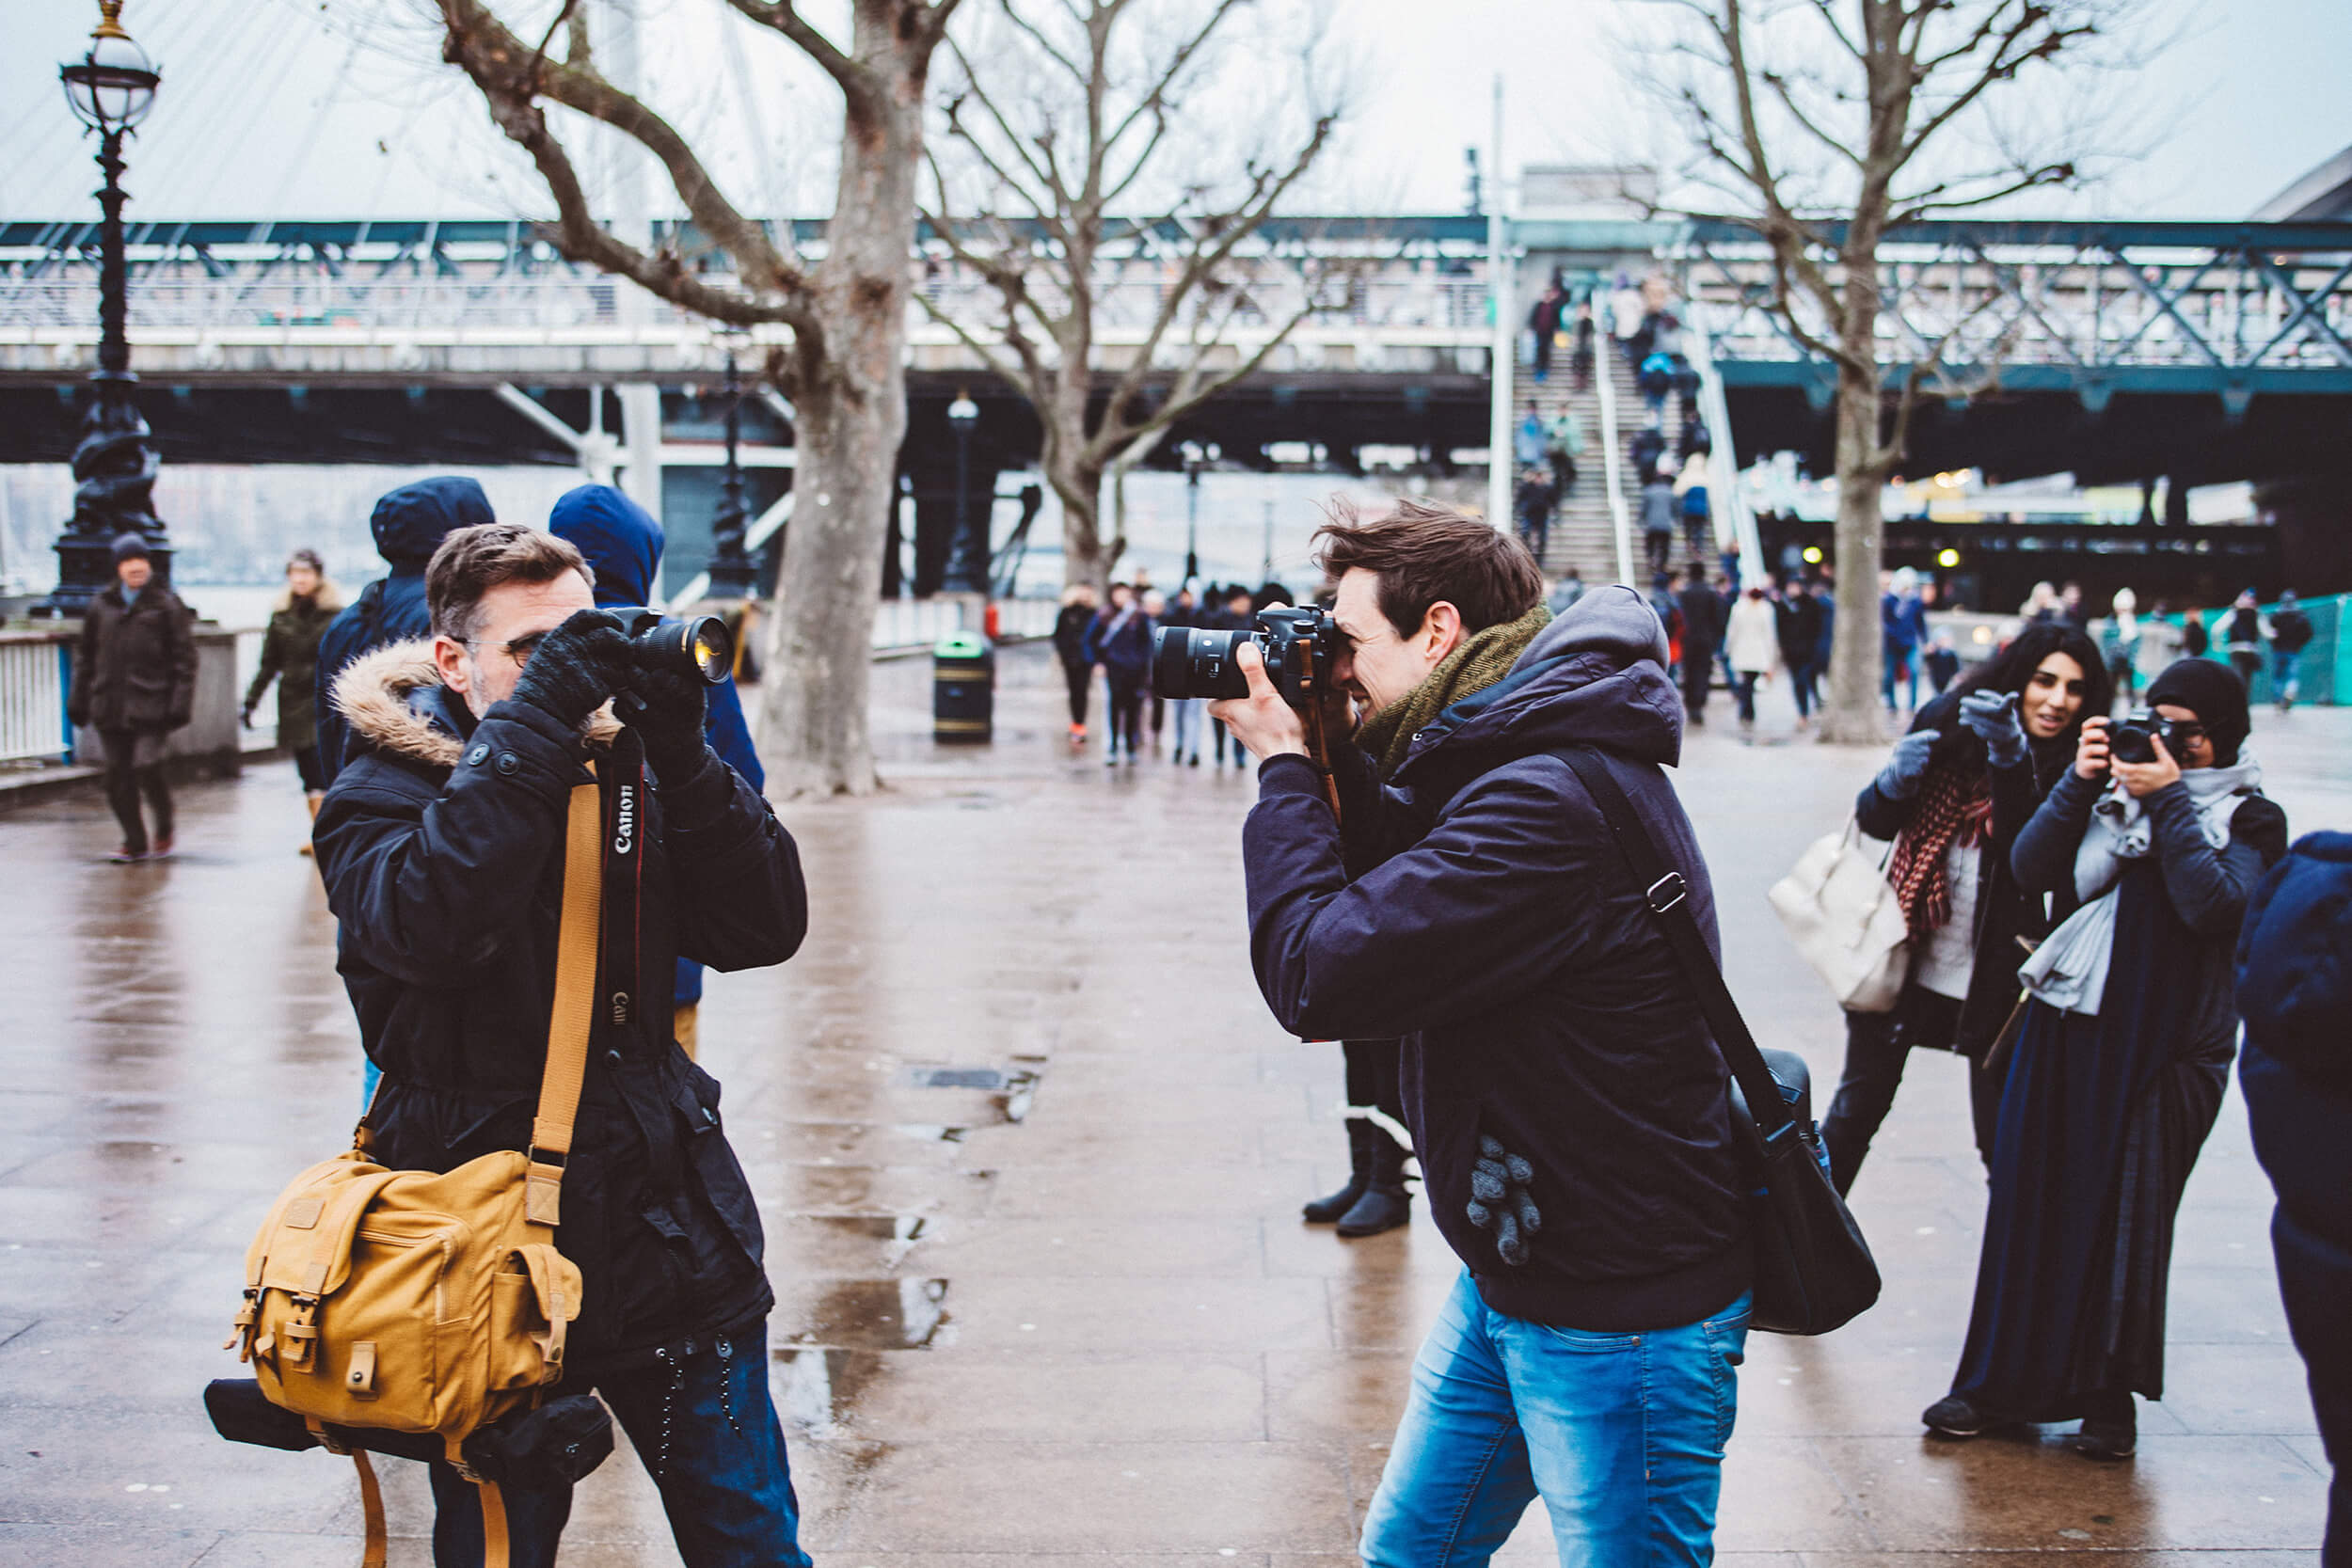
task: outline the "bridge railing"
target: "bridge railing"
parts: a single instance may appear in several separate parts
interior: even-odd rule
[[[1900,230],[1878,250],[1882,309],[1875,335],[1882,364],[1933,366],[1930,385],[1963,390],[1990,376],[2076,386],[2095,400],[2101,391],[2186,372],[2222,386],[2253,386],[2286,372],[2307,387],[2316,372],[2352,388],[2352,225],[1922,223]],[[1827,364],[1770,307],[1779,289],[1770,251],[1756,236],[1724,224],[1695,225],[1675,252],[1687,295],[1709,309],[1719,361]],[[1805,335],[1828,335],[1807,299],[1790,293]]]
[[[72,653],[70,644],[53,633],[0,633],[0,763],[59,759],[72,750],[72,735],[65,718]]]

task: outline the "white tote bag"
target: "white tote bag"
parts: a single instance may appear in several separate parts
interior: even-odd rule
[[[1907,976],[1910,957],[1907,925],[1894,888],[1882,868],[1860,849],[1858,824],[1851,818],[1843,831],[1813,842],[1789,874],[1770,890],[1769,899],[1799,952],[1826,983],[1842,1006],[1851,1011],[1877,1013],[1892,1010]]]

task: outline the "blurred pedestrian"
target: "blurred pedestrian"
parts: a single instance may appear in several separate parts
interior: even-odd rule
[[[2202,657],[2207,655],[2210,645],[2210,635],[2201,610],[2193,605],[2185,610],[2182,626],[2182,648],[2185,655],[2191,657]]]
[[[1679,647],[1679,676],[1687,720],[1692,726],[1704,726],[1706,703],[1709,693],[1715,654],[1724,641],[1725,610],[1724,600],[1708,582],[1704,562],[1692,562],[1675,598],[1679,625],[1669,624],[1670,641]]]
[[[1821,605],[1803,581],[1793,578],[1788,580],[1775,607],[1775,632],[1798,712],[1797,728],[1802,731],[1809,728],[1809,716],[1813,703],[1813,684],[1817,673],[1814,663],[1820,640]]]
[[[1556,337],[1559,333],[1567,298],[1560,272],[1556,269],[1544,291],[1535,301],[1528,319],[1533,334],[1533,379],[1539,384],[1548,381]]]
[[[2051,623],[2058,619],[2061,606],[2058,590],[2055,584],[2047,580],[2041,580],[2033,584],[2019,612],[2020,619],[2028,625]]]
[[[1579,305],[1576,311],[1572,356],[1573,389],[1581,394],[1589,388],[1595,363],[1595,324],[1592,307],[1589,300]]]
[[[153,572],[148,541],[134,531],[112,541],[116,580],[95,595],[86,611],[74,659],[67,710],[70,722],[96,730],[103,755],[106,797],[122,832],[121,845],[107,858],[116,864],[165,858],[174,851],[174,807],[164,768],[169,736],[191,721],[198,667],[191,610]],[[155,820],[151,839],[143,819],[141,800]]]
[[[2299,657],[2313,637],[2313,627],[2307,612],[2301,609],[2296,592],[2290,589],[2281,592],[2277,612],[2270,617],[2273,695],[2279,713],[2290,712],[2299,695]]]
[[[1547,425],[1547,454],[1556,490],[1555,503],[1571,492],[1579,477],[1578,462],[1584,451],[1584,435],[1581,421],[1574,410],[1564,406]]]
[[[1665,572],[1674,548],[1677,516],[1677,504],[1673,482],[1676,466],[1671,458],[1662,458],[1642,484],[1639,496],[1639,515],[1648,564],[1653,574]]]
[[[1643,426],[1629,439],[1628,450],[1637,487],[1648,484],[1658,475],[1659,467],[1668,450],[1668,444],[1662,433],[1655,428]]]
[[[2110,679],[2117,695],[2128,708],[2135,702],[2137,687],[2137,668],[2143,629],[2137,614],[2137,595],[2130,587],[2119,588],[2111,601],[2111,615],[2104,643]]]
[[[1712,555],[1715,541],[1710,510],[1708,480],[1709,452],[1704,449],[1686,451],[1680,460],[1675,484],[1678,511],[1688,542],[1688,553],[1692,559],[1705,560]]]
[[[1579,567],[1571,563],[1565,567],[1560,578],[1551,584],[1545,602],[1555,618],[1582,598],[1586,591]]]
[[[1519,537],[1528,546],[1532,555],[1540,562],[1544,557],[1551,517],[1559,498],[1559,491],[1547,467],[1530,467],[1522,470],[1515,488],[1514,500]]]
[[[1222,610],[1214,611],[1208,624],[1213,629],[1245,631],[1250,628],[1254,612],[1253,595],[1246,585],[1236,583],[1228,587]],[[1211,718],[1216,767],[1221,768],[1226,763],[1229,744],[1233,765],[1238,770],[1248,766],[1248,753],[1222,721]]]
[[[307,800],[309,815],[314,821],[328,780],[318,752],[316,713],[318,649],[322,637],[343,605],[339,592],[326,578],[321,559],[313,550],[294,551],[286,565],[286,586],[274,606],[263,638],[257,672],[245,695],[241,717],[244,727],[251,728],[254,711],[273,680],[278,682],[277,744],[291,753]],[[307,833],[298,852],[307,856],[314,852]]]
[[[1168,606],[1165,596],[1156,590],[1144,589],[1138,591],[1138,603],[1147,625],[1145,651],[1145,692],[1148,708],[1146,725],[1152,753],[1156,756],[1160,752],[1165,726],[1167,702],[1149,676],[1152,635],[1165,622]]]
[[[1200,734],[1203,705],[1202,699],[1169,699],[1174,718],[1174,738],[1170,761],[1191,767],[1200,766]],[[1173,603],[1167,607],[1159,621],[1163,626],[1187,628],[1202,626],[1206,620],[1194,589],[1188,582],[1180,589]]]
[[[1883,661],[1883,695],[1888,710],[1897,711],[1896,683],[1900,678],[1907,689],[1899,710],[1915,712],[1917,706],[1918,651],[1926,637],[1925,608],[1918,594],[1918,573],[1906,565],[1885,576],[1882,596]]]
[[[1089,633],[1088,651],[1090,662],[1104,673],[1108,701],[1107,718],[1109,736],[1104,766],[1117,767],[1122,758],[1132,768],[1141,750],[1143,694],[1150,669],[1151,625],[1132,586],[1124,582],[1111,585],[1109,602],[1095,617]]]
[[[1932,632],[1929,642],[1921,654],[1921,661],[1930,681],[1932,695],[1941,695],[1959,675],[1961,661],[1948,629],[1938,628]]]
[[[1515,468],[1522,471],[1530,467],[1541,467],[1547,465],[1548,430],[1536,404],[1531,399],[1513,432],[1512,459]]]
[[[2352,832],[2307,834],[2254,890],[2236,952],[2236,980],[2246,1042],[2238,1069],[2257,1157],[2278,1194],[2271,1234],[2280,1289],[2293,1339],[2306,1365],[2309,1389],[2331,1476],[2322,1568],[2352,1565],[2352,1037],[2344,1026],[2352,1014]]]
[[[1088,641],[1098,606],[1098,596],[1090,584],[1073,583],[1065,588],[1052,636],[1057,657],[1063,670],[1068,696],[1069,721],[1068,739],[1073,750],[1086,745],[1093,662]]]
[[[2217,638],[2228,661],[2250,692],[2265,663],[2274,630],[2267,616],[2262,612],[2256,594],[2249,588],[2240,594],[2219,626]]]
[[[1780,667],[1776,616],[1761,584],[1750,586],[1730,607],[1723,648],[1735,679],[1734,691],[1742,736],[1752,736],[1756,726],[1756,694],[1757,684]]]
[[[1971,1324],[1950,1394],[1922,1414],[1931,1431],[1962,1438],[2003,1423],[2083,1420],[2070,1446],[2090,1458],[2122,1460],[2136,1451],[2136,1395],[2162,1398],[2166,1294],[2176,1212],[2194,1162],[2220,1107],[2239,1023],[2232,956],[2252,886],[2286,850],[2285,814],[2260,793],[2261,768],[2246,748],[2249,705],[2243,682],[2211,661],[2183,660],[2153,682],[2146,699],[2165,725],[2141,763],[2117,756],[2112,721],[2095,713],[2084,721],[2074,763],[2017,837],[2010,862],[2026,894],[2050,894],[2059,923],[2019,971],[2030,994],[2006,1074]]]
[[[666,539],[662,525],[625,492],[610,484],[585,484],[565,492],[551,508],[548,531],[575,546],[594,574],[593,599],[599,609],[646,607],[653,601]],[[705,737],[711,751],[757,792],[764,792],[765,775],[732,677],[705,689]],[[675,964],[671,1022],[673,1034],[690,1058],[698,1057],[699,1004],[705,990],[704,967],[698,962],[681,958]]]
[[[471,478],[442,476],[410,483],[384,494],[373,508],[370,525],[378,552],[391,568],[388,576],[362,588],[356,600],[338,614],[322,638],[318,648],[315,710],[321,769],[330,784],[345,759],[347,727],[334,699],[334,682],[351,662],[371,650],[429,635],[430,624],[424,587],[426,565],[445,535],[457,529],[493,522],[493,510],[480,483]]]
[[[1834,581],[1825,576],[1816,579],[1811,586],[1811,594],[1820,611],[1820,633],[1813,660],[1807,668],[1806,675],[1816,707],[1822,705],[1818,683],[1831,670],[1835,641],[1835,630],[1836,611]]]
[[[1834,1183],[1848,1191],[1894,1099],[1912,1049],[1951,1050],[1968,1058],[1972,1128],[1979,1157],[1991,1167],[2003,1077],[1989,1059],[2018,1002],[2021,945],[2047,930],[2041,900],[2021,889],[2009,855],[2016,836],[2070,764],[2084,719],[2106,712],[2105,670],[2089,640],[2046,624],[2029,626],[1946,696],[1935,698],[1917,714],[1883,770],[1855,799],[1855,818],[1862,833],[1891,843],[1889,874],[1910,934],[1909,970],[1895,1005],[1888,1012],[1846,1012],[1846,1063],[1821,1132]]]

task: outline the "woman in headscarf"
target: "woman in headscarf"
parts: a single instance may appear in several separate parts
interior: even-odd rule
[[[2238,1024],[2232,956],[2251,888],[2286,849],[2285,814],[2260,793],[2260,769],[2247,747],[2248,694],[2234,673],[2217,662],[2190,659],[2172,664],[2148,689],[2159,733],[2122,736],[2103,715],[2085,721],[2073,765],[2016,839],[2011,865],[2027,892],[2053,894],[2059,923],[2019,972],[2031,995],[2006,1079],[1972,1320],[1951,1393],[1923,1413],[1924,1424],[1945,1436],[1965,1437],[2004,1423],[2083,1420],[2071,1446],[2095,1459],[2125,1459],[2136,1449],[2135,1396],[2162,1397],[2165,1302],[2174,1223],[2184,1186],[2222,1100]]]
[[[1898,1088],[1908,1053],[1914,1047],[1957,1051],[1970,1058],[1972,1117],[1979,1152],[1990,1166],[2001,1085],[1982,1066],[2019,1001],[2016,969],[2027,941],[2044,930],[2040,899],[2022,893],[2009,867],[2009,847],[2072,759],[2085,717],[2107,712],[2105,663],[2088,638],[2058,626],[2029,626],[1998,654],[1920,710],[1885,768],[1855,800],[1861,832],[1894,843],[1888,869],[1910,930],[1911,965],[1905,988],[1889,1013],[1849,1012],[1845,1068],[1821,1133],[1839,1191],[1848,1190]]]

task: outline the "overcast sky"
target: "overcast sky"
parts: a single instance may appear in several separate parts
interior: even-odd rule
[[[495,136],[471,88],[438,62],[436,38],[412,0],[129,0],[124,20],[166,71],[157,109],[130,152],[135,217],[516,215],[545,213],[544,196]],[[1491,83],[1500,70],[1507,90],[1506,165],[1609,157],[1658,144],[1657,124],[1627,87],[1610,33],[1643,22],[1622,0],[1328,0],[1329,27],[1356,60],[1359,110],[1317,194],[1323,204],[1393,211],[1455,211],[1462,203],[1464,147],[1487,141]],[[2344,0],[2178,0],[2196,10],[2186,39],[2136,76],[2134,106],[2170,128],[2164,141],[2070,208],[2077,214],[2203,218],[2243,215],[2352,140],[2352,4]],[[720,49],[716,0],[645,0],[650,71],[673,117],[719,150],[712,160],[745,208],[822,213],[831,200],[824,146],[838,128],[838,102],[786,45],[730,22],[733,42]],[[93,169],[56,85],[56,63],[79,52],[96,9],[88,0],[0,0],[0,216],[50,218],[89,212]]]

